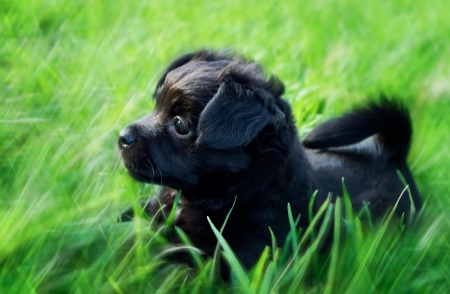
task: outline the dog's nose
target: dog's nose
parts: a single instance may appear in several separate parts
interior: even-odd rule
[[[135,141],[135,137],[134,136],[131,132],[129,128],[126,128],[121,131],[120,130],[118,141],[119,149],[124,149],[132,147]]]

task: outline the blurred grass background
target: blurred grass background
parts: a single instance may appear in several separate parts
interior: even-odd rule
[[[301,135],[319,122],[338,115],[381,91],[404,101],[410,108],[415,128],[414,139],[409,162],[425,201],[421,225],[416,231],[398,240],[395,232],[388,236],[378,251],[369,246],[377,241],[375,233],[358,242],[355,250],[372,252],[371,258],[360,259],[343,252],[331,275],[315,270],[311,277],[299,281],[294,274],[284,280],[285,291],[302,292],[345,291],[415,293],[446,292],[450,283],[450,218],[446,210],[450,205],[449,139],[450,119],[450,5],[447,0],[389,1],[328,0],[312,1],[182,1],[94,0],[90,1],[28,0],[0,0],[0,293],[66,292],[77,293],[118,293],[166,291],[203,292],[208,290],[203,286],[208,280],[207,271],[190,271],[181,266],[166,264],[158,254],[164,246],[162,235],[149,229],[144,220],[129,224],[116,224],[116,218],[123,209],[151,196],[157,188],[134,182],[126,174],[115,147],[117,134],[125,125],[148,112],[153,105],[151,97],[156,81],[167,64],[178,55],[204,47],[217,49],[230,48],[262,63],[269,72],[278,75],[287,87],[286,97],[292,104]],[[219,292],[252,291],[267,292],[282,273],[269,267],[271,280],[253,272],[250,288],[245,288],[239,279],[214,289]]]

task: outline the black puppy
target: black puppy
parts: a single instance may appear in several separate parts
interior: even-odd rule
[[[120,132],[118,144],[128,172],[135,180],[164,185],[158,199],[152,199],[146,208],[148,215],[156,215],[162,204],[170,211],[178,190],[183,190],[174,224],[185,231],[193,243],[208,256],[212,255],[217,241],[207,221],[208,215],[216,227],[221,227],[236,197],[236,203],[223,233],[224,237],[245,266],[250,267],[257,261],[264,247],[271,244],[270,225],[280,246],[290,230],[286,204],[290,203],[294,215],[301,215],[299,227],[308,227],[308,205],[313,191],[318,190],[314,207],[319,208],[330,193],[335,196],[343,196],[342,183],[343,178],[355,210],[360,210],[367,201],[373,216],[381,216],[396,203],[405,187],[398,175],[399,170],[409,186],[416,211],[422,206],[418,190],[405,161],[411,144],[412,126],[408,111],[396,103],[383,99],[380,104],[373,104],[317,126],[303,141],[304,150],[298,138],[290,106],[280,97],[284,91],[284,85],[273,77],[266,79],[260,66],[244,59],[206,51],[183,55],[171,64],[158,82],[155,94],[156,108],[149,115],[130,125]],[[411,208],[409,195],[404,195],[399,202],[396,213],[409,215]]]

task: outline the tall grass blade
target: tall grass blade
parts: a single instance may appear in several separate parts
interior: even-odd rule
[[[249,280],[245,272],[228,243],[217,229],[212,222],[208,216],[207,219],[215,235],[224,251],[224,255],[230,266],[235,276],[239,283],[239,285],[244,293],[257,293],[252,288]]]
[[[324,293],[333,293],[333,287],[336,282],[336,274],[338,266],[339,252],[340,235],[341,213],[341,198],[337,197],[335,205],[335,209],[334,224],[333,241],[333,245],[331,251],[331,260],[329,268],[327,283],[326,282],[327,287],[325,289]]]
[[[213,258],[212,263],[212,269],[210,275],[210,281],[219,280],[221,275],[220,262],[221,262],[220,257],[220,243],[218,242],[215,249]],[[237,196],[235,196],[235,198],[231,208],[230,209],[227,214],[220,230],[220,234],[222,234],[224,230],[232,211],[233,211],[235,204],[237,200]]]
[[[300,241],[298,246],[293,255],[298,255],[300,251],[301,247],[307,240],[311,231],[315,229],[315,227],[326,211],[328,215],[330,202],[330,198],[327,199],[322,205],[310,224],[309,225],[304,234],[304,235]],[[276,281],[272,288],[271,292],[276,292],[280,285],[283,280],[288,274],[294,262],[294,257],[292,257],[289,262],[285,267],[285,268]],[[313,246],[317,246],[321,238],[317,238],[314,242],[312,246],[310,246],[309,251]],[[323,222],[319,235],[325,233],[322,229],[327,222]],[[303,257],[298,263],[299,263],[305,259]],[[326,215],[324,220],[328,220]],[[305,254],[305,256],[311,256]]]
[[[272,260],[275,262],[279,261],[278,260],[279,254],[277,242],[276,238],[271,228],[269,227],[268,227],[271,237],[272,256]]]
[[[182,191],[183,190],[178,190],[178,191],[174,200],[172,208],[170,213],[165,222],[166,225],[171,226],[172,226],[174,222],[177,209],[179,201]]]
[[[298,245],[297,228],[301,216],[299,215],[295,221],[293,216],[292,211],[290,204],[289,202],[287,206],[288,212],[288,216],[290,227],[290,233],[289,233],[292,246],[292,252],[295,252]],[[294,255],[294,259],[296,260],[298,259],[296,255]]]
[[[359,266],[348,287],[346,293],[355,293],[355,291],[360,291],[359,286],[362,284],[360,279],[364,275],[371,282],[371,287],[367,290],[371,291],[373,287],[373,283],[369,277],[366,266],[369,262],[369,261],[374,255],[383,237],[394,214],[400,200],[407,189],[407,186],[402,192],[392,210],[389,212],[387,217],[378,231],[375,237],[365,255]]]

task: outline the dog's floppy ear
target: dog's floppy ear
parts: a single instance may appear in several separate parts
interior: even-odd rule
[[[275,127],[275,129],[286,125],[285,115],[277,105],[275,98],[271,92],[265,89],[267,87],[260,87],[262,82],[251,77],[247,77],[231,72],[227,72],[222,79],[221,84],[215,96],[211,99],[199,117],[197,146],[218,149],[235,149],[244,147],[253,141],[256,137],[265,127],[270,125]],[[265,81],[266,84],[273,82],[273,78],[270,82]]]

